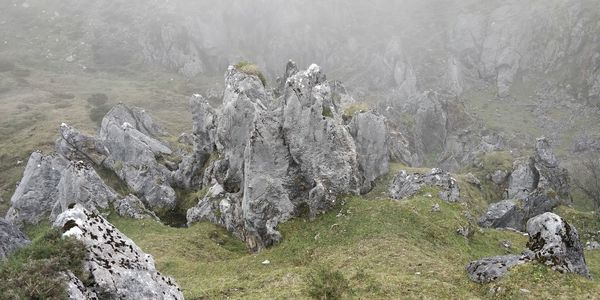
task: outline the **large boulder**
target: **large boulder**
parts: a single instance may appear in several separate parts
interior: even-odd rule
[[[479,225],[483,227],[494,228],[510,228],[522,231],[526,230],[526,224],[529,219],[540,214],[551,211],[561,203],[560,199],[556,195],[547,193],[539,189],[528,194],[527,198],[523,199],[509,199],[494,203],[489,206],[485,214],[479,219]]]
[[[68,124],[62,123],[59,130],[59,137],[55,143],[56,152],[65,158],[72,161],[80,161],[78,160],[88,161],[97,165],[101,165],[107,154],[106,150],[100,141],[93,137],[84,134]]]
[[[529,237],[528,246],[530,250],[534,251],[536,260],[553,268],[561,272],[575,273],[586,277],[590,277],[589,271],[585,260],[583,247],[576,229],[557,215],[548,212],[530,219],[527,223],[527,230]]]
[[[389,167],[388,135],[384,117],[372,111],[365,112],[357,112],[352,118],[348,127],[355,143],[362,182],[361,189],[361,193],[367,193],[373,188],[375,179],[388,173]]]
[[[433,168],[429,173],[411,172],[410,173],[405,170],[401,170],[395,177],[389,189],[389,194],[391,198],[401,200],[416,194],[425,186],[432,186],[440,188],[439,198],[449,202],[456,202],[460,200],[460,191],[458,183],[450,174],[442,170]]]
[[[152,256],[143,252],[134,242],[123,234],[105,219],[100,216],[85,209],[81,206],[76,206],[59,215],[52,226],[64,229],[64,235],[76,238],[85,244],[87,253],[84,265],[84,270],[90,274],[93,284],[85,287],[77,284],[77,280],[70,280],[69,290],[81,295],[85,295],[92,290],[99,298],[108,299],[184,299],[181,290],[173,279],[157,271]]]
[[[119,103],[111,109],[103,119],[101,125],[99,135],[100,139],[105,139],[109,126],[108,122],[112,122],[120,125],[127,123],[145,135],[152,137],[156,137],[166,135],[166,131],[157,123],[153,119],[144,109],[136,107],[129,107],[122,103]]]
[[[19,229],[18,227],[0,218],[0,260],[4,259],[12,253],[17,250],[29,244],[30,242],[26,237]]]

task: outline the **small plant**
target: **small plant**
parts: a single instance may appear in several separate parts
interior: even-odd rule
[[[322,115],[324,117],[333,118],[333,114],[331,108],[326,106],[323,106]]]
[[[21,249],[0,264],[0,298],[5,299],[62,299],[66,298],[65,272],[70,271],[80,279],[86,279],[87,277],[82,268],[86,253],[84,244],[74,238],[62,238],[62,229],[49,229],[26,247]]]
[[[265,77],[255,64],[246,61],[242,61],[235,65],[235,68],[241,72],[242,72],[246,74],[258,77],[264,87],[268,86],[267,85],[267,82]]]
[[[341,299],[350,295],[351,293],[349,282],[340,271],[333,271],[325,267],[321,267],[308,275],[308,295],[314,299]]]
[[[369,107],[368,104],[362,102],[358,102],[350,105],[344,109],[344,116],[350,117],[354,116],[357,112],[366,111],[370,108]]]

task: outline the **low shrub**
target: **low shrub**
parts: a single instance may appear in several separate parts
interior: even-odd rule
[[[320,267],[320,268],[309,274],[307,279],[309,296],[315,299],[340,299],[349,297],[351,293],[349,282],[340,271],[333,271],[325,267]]]
[[[72,238],[62,238],[62,229],[49,229],[39,237],[34,239],[30,245],[17,251],[5,261],[0,264],[0,299],[66,299],[65,272],[70,271],[79,278],[87,278],[83,271],[82,265],[86,255],[84,243]]]
[[[242,61],[235,65],[235,68],[241,72],[245,73],[246,74],[258,77],[261,82],[265,87],[267,86],[267,82],[265,77],[263,74],[255,64],[246,61]]]

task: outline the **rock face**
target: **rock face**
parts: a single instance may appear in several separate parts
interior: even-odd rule
[[[563,272],[575,273],[589,278],[590,276],[584,257],[583,246],[580,241],[576,229],[566,222],[556,214],[550,213],[545,213],[529,219],[527,223],[527,231],[529,235],[529,240],[527,244],[528,249],[523,252],[521,256],[513,255],[499,256],[487,258],[472,262],[467,265],[467,271],[470,279],[479,283],[487,283],[497,279],[505,275],[509,269],[516,265],[532,261],[536,261],[551,267],[555,270]]]
[[[79,160],[92,162],[96,165],[101,165],[108,153],[102,144],[96,139],[81,133],[78,130],[67,124],[62,123],[59,131],[60,135],[55,144],[56,146],[56,152],[65,158],[72,161],[79,161]]]
[[[146,110],[136,107],[129,107],[121,103],[112,108],[103,119],[100,130],[100,139],[105,139],[105,135],[108,134],[107,129],[109,129],[109,123],[115,123],[120,125],[127,123],[143,134],[152,137],[156,137],[166,135],[166,131],[157,123],[153,120],[151,116],[144,111]]]
[[[540,189],[548,192],[552,191],[565,200],[569,198],[569,193],[570,187],[568,173],[565,169],[559,167],[559,163],[551,148],[547,139],[542,137],[537,140],[535,146],[535,153],[528,159],[523,159],[515,161],[512,172],[509,178],[509,182],[508,197],[522,199],[526,198],[528,194],[537,189]]]
[[[18,226],[22,226],[26,224],[36,224],[48,216],[51,220],[74,204],[77,203],[94,212],[107,211],[112,204],[120,215],[143,217],[152,215],[136,197],[132,195],[123,198],[107,185],[103,181],[93,168],[82,161],[68,161],[59,155],[51,155],[45,156],[38,152],[34,152],[30,157],[22,179],[11,199],[11,207],[7,213],[6,220]]]
[[[89,292],[95,293],[99,298],[110,299],[183,299],[182,292],[173,279],[160,274],[156,269],[152,256],[145,253],[132,241],[102,217],[87,210],[77,204],[75,207],[66,211],[59,215],[53,225],[63,229],[65,236],[75,237],[84,243],[88,252],[84,266],[85,270],[91,274],[94,284],[86,288],[77,284],[76,279],[73,283],[77,288],[69,288],[73,293],[85,295]]]
[[[0,261],[4,259],[12,253],[17,250],[29,244],[30,242],[25,236],[19,229],[19,228],[1,218],[0,219]]]
[[[409,173],[404,170],[400,171],[395,177],[392,184],[389,189],[389,194],[392,199],[403,199],[411,196],[419,192],[424,187],[428,185],[438,187],[441,189],[439,196],[443,200],[451,202],[456,202],[460,200],[460,191],[457,181],[448,173],[439,169],[432,169],[429,173],[425,174],[419,173]]]
[[[158,163],[157,157],[166,156],[172,154],[170,148],[152,137],[143,133],[144,132],[151,135],[158,134],[147,115],[140,110],[131,110],[123,105],[118,105],[109,112],[103,119],[99,135],[99,139],[106,149],[108,156],[103,164],[111,169],[139,195],[141,195],[152,210],[172,209],[176,205],[175,192],[170,185],[171,173],[165,166]]]
[[[281,97],[275,101],[264,89],[257,77],[238,71],[233,67],[228,68],[222,109],[215,117],[210,108],[199,102],[195,102],[194,114],[203,117],[195,118],[195,127],[203,138],[197,140],[195,149],[198,154],[206,156],[216,148],[216,152],[211,155],[220,157],[208,165],[204,173],[203,183],[211,188],[209,194],[187,213],[188,223],[205,220],[220,224],[246,241],[250,249],[259,250],[278,242],[281,237],[276,228],[278,224],[304,212],[313,217],[333,207],[337,196],[344,193],[357,193],[362,185],[366,191],[371,189],[375,178],[387,172],[388,154],[384,118],[374,113],[359,113],[349,120],[348,126],[344,125],[339,97],[334,96],[331,85],[317,65],[311,65],[307,70],[298,71],[293,62],[288,62],[285,84],[280,86]],[[210,114],[212,122],[205,122]]]
[[[586,277],[590,277],[589,271],[587,267],[584,255],[583,248],[576,229],[557,215],[552,213],[545,213],[530,219],[527,223],[527,231],[529,234],[528,248],[535,252],[535,259],[561,272],[575,273]]]
[[[388,135],[384,117],[370,111],[356,113],[353,117],[349,125],[349,129],[355,143],[360,171],[363,176],[362,180],[361,193],[369,192],[373,187],[374,180],[383,175],[387,174],[389,167],[389,154],[387,140]]]
[[[29,159],[22,178],[15,192],[11,198],[11,206],[6,216],[6,220],[18,226],[26,224],[37,224],[45,216],[51,212],[56,202],[58,192],[57,188],[62,176],[62,171],[67,168],[68,161],[61,157],[55,155],[45,156],[38,152],[33,152]]]
[[[525,200],[517,199],[510,199],[491,204],[484,215],[480,218],[479,223],[480,227],[497,228],[510,228],[522,231],[526,230],[526,224],[529,219],[540,214],[551,211],[561,203],[560,199],[555,195],[545,193],[543,190],[536,190],[528,195]]]

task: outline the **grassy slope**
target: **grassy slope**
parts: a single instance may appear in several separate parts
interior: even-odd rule
[[[526,237],[513,232],[494,230],[476,230],[472,238],[466,239],[456,233],[456,228],[470,224],[465,215],[469,207],[481,204],[481,199],[464,199],[471,205],[446,203],[426,194],[435,194],[435,190],[427,188],[418,195],[405,201],[392,201],[382,197],[382,186],[366,196],[345,197],[337,209],[311,221],[296,219],[279,226],[284,238],[279,245],[257,254],[247,254],[243,244],[212,224],[198,224],[188,229],[167,227],[151,221],[138,221],[115,217],[109,219],[144,250],[153,255],[161,271],[174,277],[184,290],[186,299],[215,298],[308,298],[308,275],[322,267],[340,271],[349,282],[351,291],[344,296],[360,298],[508,298],[512,297],[543,298],[579,298],[597,294],[600,290],[597,280],[589,281],[577,276],[559,274],[534,264],[517,268],[506,278],[490,285],[479,285],[471,282],[466,275],[465,266],[469,261],[487,256],[521,252],[525,247]],[[600,254],[588,252],[587,259],[593,275],[600,276]],[[506,249],[500,243],[505,240],[512,241],[512,249]],[[433,213],[430,208],[436,203],[440,204],[441,212]],[[263,260],[270,260],[270,265],[262,265]],[[472,191],[472,187],[462,186],[466,190]],[[491,287],[499,292],[490,293]],[[526,294],[519,289],[528,289]]]

